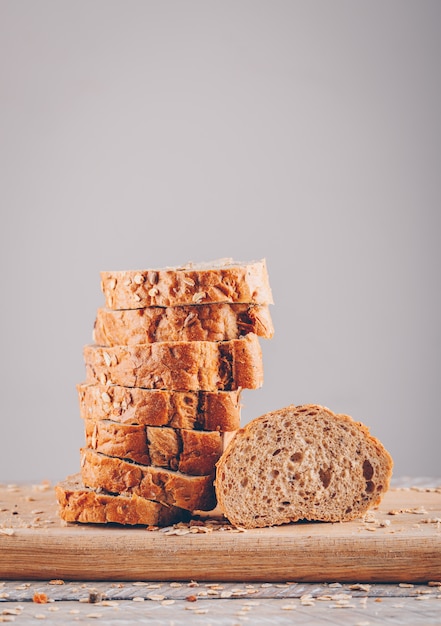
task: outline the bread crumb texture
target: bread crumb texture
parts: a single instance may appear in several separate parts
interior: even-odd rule
[[[393,464],[392,458],[379,440],[372,436],[366,426],[346,415],[336,414],[325,407],[317,405],[290,406],[268,413],[251,421],[237,433],[217,464],[216,493],[219,506],[231,523],[246,528],[265,527],[303,520],[333,522],[346,521],[362,517],[368,509],[378,504],[389,487]]]

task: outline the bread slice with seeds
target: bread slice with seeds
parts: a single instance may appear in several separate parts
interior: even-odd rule
[[[182,521],[187,521],[190,516],[189,511],[172,506],[168,506],[139,496],[135,494],[112,494],[86,487],[82,483],[80,474],[76,474],[67,478],[55,486],[56,497],[59,505],[59,516],[67,522],[93,523],[98,524],[116,523],[126,525],[144,525],[167,526]]]
[[[84,485],[96,489],[102,489],[111,493],[132,493],[147,499],[192,511],[197,510],[210,511],[216,506],[213,480],[214,474],[199,476],[189,475],[176,471],[150,466],[143,465],[117,458],[108,456],[88,448],[82,448],[81,453],[81,474]]]
[[[191,342],[162,342],[124,346],[103,347],[92,344],[85,346],[83,351],[86,368],[86,382],[100,382],[103,377],[110,383],[124,386],[189,391],[200,391],[234,390],[240,388],[257,389],[263,385],[263,372],[262,351],[256,334],[250,333],[238,339],[222,342],[199,341]]]
[[[96,344],[105,346],[132,345],[162,341],[226,341],[238,338],[252,331],[260,337],[269,339],[273,336],[274,330],[268,306],[238,303],[232,304],[218,303],[216,304],[179,306],[171,307],[153,307],[125,310],[98,309],[94,326],[93,339]]]
[[[312,520],[333,522],[350,520],[362,516],[369,508],[378,504],[389,486],[393,463],[392,458],[380,441],[372,436],[366,426],[346,415],[336,414],[324,407],[317,405],[291,406],[255,418],[236,433],[218,462],[215,485],[218,505],[231,523],[246,528],[264,527],[303,520]]]
[[[108,419],[125,424],[139,424],[149,426],[163,426],[210,431],[228,432],[237,430],[240,426],[241,413],[240,390],[211,392],[199,391],[176,391],[161,389],[148,389],[115,385],[82,383],[77,386],[81,418],[99,420]]]
[[[219,432],[198,431],[189,429],[174,429],[166,427],[155,427],[140,425],[122,424],[108,420],[85,420],[85,438],[87,447],[110,456],[133,461],[137,463],[175,470],[191,475],[204,475],[213,474],[215,470],[215,465],[222,453],[223,449],[224,436]]]
[[[132,309],[156,306],[166,307],[179,305],[216,303],[220,302],[256,304],[272,304],[273,301],[265,259],[247,263],[235,262],[231,259],[222,259],[218,261],[197,264],[189,263],[180,267],[122,271],[101,271],[101,287],[104,294],[106,307],[112,309]]]

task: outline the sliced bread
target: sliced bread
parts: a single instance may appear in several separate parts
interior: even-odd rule
[[[196,475],[203,475],[214,474],[215,466],[223,451],[223,435],[216,431],[212,432],[183,429],[174,429],[166,427],[155,427],[140,425],[122,424],[108,420],[85,420],[85,438],[87,447],[107,455],[133,461],[140,464],[166,468],[179,471],[185,474]]]
[[[125,387],[114,385],[81,383],[77,387],[81,418],[86,419],[110,419],[121,423],[154,426],[169,426],[173,428],[182,428],[224,432],[237,430],[240,425],[241,406],[239,390],[212,392],[186,392]]]
[[[190,263],[181,267],[123,271],[101,271],[101,287],[104,294],[106,307],[113,309],[132,309],[156,306],[166,307],[179,305],[224,302],[267,304],[273,303],[265,259],[246,263],[236,263],[230,258],[207,264],[196,264]]]
[[[214,474],[203,476],[193,476],[170,470],[129,462],[122,459],[107,456],[89,448],[82,448],[81,453],[81,474],[84,485],[95,489],[99,488],[111,493],[130,493],[171,506],[176,506],[190,511],[199,510],[209,511],[213,509],[216,505],[213,481]]]
[[[241,388],[256,389],[263,385],[263,372],[262,353],[258,338],[255,334],[250,333],[239,339],[223,342],[198,341],[192,342],[162,342],[129,346],[104,347],[95,345],[86,345],[83,352],[86,369],[86,382],[99,382],[104,378],[111,383],[124,386],[189,391],[205,391],[232,390]]]
[[[248,528],[277,525],[304,519],[331,522],[350,520],[362,516],[371,507],[379,503],[389,486],[393,465],[392,458],[379,441],[371,435],[367,427],[346,415],[335,414],[327,408],[315,404],[283,408],[254,419],[236,433],[217,465],[216,492],[219,507],[232,524]]]
[[[59,516],[67,522],[93,523],[97,524],[114,523],[129,525],[146,525],[165,526],[188,520],[190,516],[190,512],[184,509],[159,503],[139,496],[135,494],[112,494],[86,487],[82,482],[80,474],[76,474],[59,483],[55,487],[56,498],[59,504]]]
[[[98,309],[94,329],[93,338],[95,343],[104,346],[131,345],[161,341],[225,341],[235,339],[250,332],[264,338],[272,338],[274,330],[268,306],[244,304],[230,304],[220,303],[218,304],[177,306],[173,307],[154,307],[125,310]]]

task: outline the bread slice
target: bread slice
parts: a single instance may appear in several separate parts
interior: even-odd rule
[[[264,305],[236,304],[218,304],[177,306],[173,307],[154,307],[126,310],[114,310],[103,308],[98,309],[93,333],[94,343],[104,346],[131,345],[161,341],[228,341],[252,332],[263,338],[272,338],[274,330],[268,306]]]
[[[107,456],[89,448],[82,448],[81,453],[81,474],[83,483],[87,486],[95,489],[99,488],[111,493],[131,493],[160,503],[185,509],[190,511],[199,510],[209,511],[213,509],[216,503],[213,482],[214,474],[203,476],[193,476],[170,470],[138,464],[121,459]]]
[[[227,432],[240,428],[241,409],[240,400],[241,390],[212,392],[186,392],[123,387],[115,385],[81,383],[77,387],[81,418],[94,420],[109,419],[126,424],[137,424],[149,426],[169,426],[173,428],[180,428]]]
[[[379,441],[371,436],[367,427],[346,415],[338,415],[324,407],[316,405],[287,406],[253,420],[236,433],[217,465],[216,492],[219,507],[232,524],[248,528],[278,525],[299,520],[344,521],[360,517],[371,507],[379,503],[389,486],[393,466],[392,458]]]
[[[140,497],[135,494],[111,494],[98,490],[94,490],[83,485],[80,474],[76,474],[59,483],[55,487],[56,497],[59,504],[59,516],[67,522],[93,523],[98,524],[114,523],[128,525],[146,525],[165,526],[188,520],[191,512],[173,506],[169,506]]]
[[[181,267],[124,271],[101,271],[101,287],[104,294],[106,307],[113,309],[132,309],[156,306],[166,307],[180,305],[225,302],[272,304],[273,301],[265,259],[246,263],[237,263],[230,259],[222,259],[211,263],[197,264],[189,263]]]
[[[100,382],[104,377],[108,382],[124,386],[189,391],[205,391],[232,390],[241,388],[258,389],[263,383],[263,372],[262,353],[258,338],[255,334],[251,333],[239,339],[223,342],[162,342],[129,346],[104,347],[95,345],[85,345],[84,350],[87,382]]]
[[[180,471],[185,474],[196,475],[206,475],[215,473],[215,465],[223,452],[223,435],[216,431],[212,432],[139,425],[132,425],[122,424],[107,420],[85,420],[85,438],[87,447],[107,455],[133,461],[140,464],[156,466]]]

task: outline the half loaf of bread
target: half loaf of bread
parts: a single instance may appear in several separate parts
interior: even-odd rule
[[[302,520],[311,520],[335,522],[354,519],[361,516],[371,507],[379,503],[389,486],[393,465],[391,457],[380,442],[371,435],[367,427],[346,415],[335,414],[327,408],[317,405],[289,406],[254,419],[236,433],[217,465],[216,492],[219,507],[232,524],[246,528],[270,526]]]
[[[82,482],[80,474],[76,474],[67,478],[55,486],[55,491],[59,506],[59,514],[62,519],[68,522],[95,523],[97,524],[114,523],[132,525],[149,525],[164,526],[188,520],[190,515],[189,511],[175,507],[166,505],[146,499],[135,494],[111,494],[85,487]]]
[[[133,388],[114,385],[81,383],[77,387],[81,418],[98,420],[107,419],[128,424],[140,424],[148,426],[169,426],[173,428],[182,428],[224,432],[237,430],[240,425],[240,390],[215,392],[195,391],[191,392],[156,389]]]
[[[223,259],[207,264],[196,264],[190,263],[181,267],[123,271],[101,271],[101,287],[104,294],[106,307],[113,309],[132,309],[156,306],[166,307],[179,305],[227,302],[266,304],[273,303],[265,259],[248,263],[237,263],[229,259]]]
[[[85,420],[85,438],[87,447],[110,456],[133,461],[140,464],[176,470],[188,475],[210,475],[215,471],[215,465],[223,452],[223,435],[217,431],[210,432],[187,429],[174,429],[166,427],[154,427],[141,425],[123,424],[107,420]]]
[[[85,346],[83,351],[86,368],[86,382],[99,382],[104,378],[111,383],[124,386],[189,391],[200,391],[234,390],[240,388],[257,389],[263,384],[263,372],[262,353],[258,338],[255,334],[250,333],[239,339],[223,342],[198,341],[192,342],[163,342],[125,346],[104,347],[91,344]]]
[[[108,456],[88,448],[82,448],[81,453],[81,474],[84,485],[95,489],[100,488],[111,493],[132,493],[147,499],[192,511],[197,510],[211,511],[216,504],[213,481],[214,473],[201,476],[187,475],[180,472],[156,467],[143,465]]]
[[[272,338],[274,330],[268,306],[247,304],[230,304],[221,303],[217,304],[177,306],[173,307],[154,307],[125,310],[98,309],[93,332],[94,342],[102,346],[132,345],[162,341],[226,341],[238,338],[250,332],[264,338]]]

